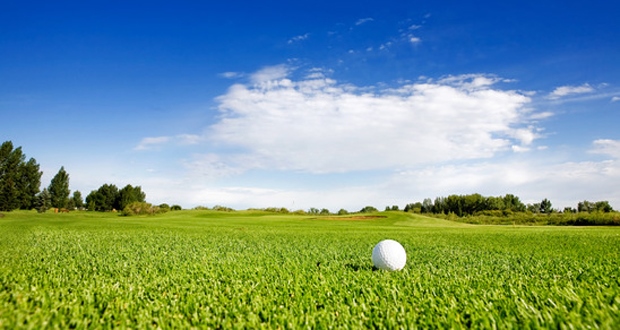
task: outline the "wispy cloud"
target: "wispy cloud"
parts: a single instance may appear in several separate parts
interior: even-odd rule
[[[135,150],[146,150],[166,143],[170,141],[170,137],[168,136],[161,136],[159,137],[149,137],[143,138],[140,142],[134,149]]]
[[[358,19],[360,20],[356,21],[355,25],[357,26],[370,22],[374,21],[374,19],[369,17],[368,18]]]
[[[146,150],[158,148],[168,144],[173,143],[177,145],[189,145],[198,144],[202,139],[202,137],[198,135],[188,134],[179,134],[181,135],[173,136],[147,137],[143,138],[134,149],[138,151],[142,150]]]
[[[615,96],[611,98],[611,102],[615,102],[620,101],[620,97],[619,96]]]
[[[413,44],[417,44],[421,42],[421,39],[418,37],[416,37],[412,35],[408,36],[408,38],[409,42]]]
[[[310,35],[309,33],[305,33],[307,34],[300,35],[293,37],[288,40],[288,44],[291,44],[308,39],[308,38]]]
[[[580,86],[565,86],[557,87],[554,91],[550,93],[548,97],[551,99],[558,99],[567,96],[576,94],[580,94],[589,93],[594,91],[593,87],[586,83]]]
[[[224,73],[220,73],[219,76],[225,78],[229,79],[238,78],[243,76],[243,73],[237,72],[222,72]]]

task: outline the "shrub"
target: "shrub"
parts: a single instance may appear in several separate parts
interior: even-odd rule
[[[153,206],[152,204],[144,202],[133,202],[126,206],[120,214],[124,216],[147,215],[153,215],[159,213],[164,213],[168,211],[168,209],[165,209],[158,206]]]

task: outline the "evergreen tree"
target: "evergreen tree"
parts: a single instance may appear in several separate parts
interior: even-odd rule
[[[0,147],[0,211],[9,211],[20,208],[25,209],[29,209],[34,206],[35,196],[39,192],[41,172],[39,170],[39,166],[33,158],[25,163],[26,158],[22,151],[21,147],[14,149],[11,141],[5,141]]]
[[[22,161],[23,156],[20,148],[13,150],[13,145],[11,141],[6,141],[0,147],[0,211],[10,211],[18,208],[20,203],[19,203],[18,176],[18,169],[20,161]]]
[[[43,213],[47,211],[51,206],[51,197],[49,191],[45,187],[41,193],[37,195],[36,200],[36,206],[37,210],[39,213]]]
[[[69,185],[69,175],[62,166],[59,171],[52,179],[48,189],[50,194],[51,200],[51,206],[57,208],[67,208],[70,194]]]
[[[40,171],[40,167],[34,158],[30,158],[27,162],[22,165],[20,175],[19,187],[21,194],[21,203],[20,208],[28,210],[36,207],[36,197],[40,190],[42,172]]]

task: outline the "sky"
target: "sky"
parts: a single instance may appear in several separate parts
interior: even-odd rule
[[[529,204],[548,198],[555,208],[575,207],[579,201],[606,201],[620,210],[620,3],[613,1],[438,1],[222,1],[215,4],[207,1],[3,1],[0,5],[0,142],[10,140],[41,165],[43,188],[63,165],[70,175],[70,190],[80,190],[83,196],[105,184],[141,186],[151,204],[177,204],[186,207],[223,205],[237,209],[283,207],[293,210],[315,208],[356,211],[368,205],[381,209],[453,194],[516,195]]]

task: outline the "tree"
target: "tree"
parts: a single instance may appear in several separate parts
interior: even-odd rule
[[[111,211],[115,209],[120,209],[119,196],[119,190],[115,185],[111,184],[105,184],[96,190],[92,191],[86,198],[86,202],[88,210],[95,211]]]
[[[514,212],[525,212],[526,210],[526,205],[520,201],[519,197],[515,196],[511,194],[506,194],[503,199],[505,208]]]
[[[369,213],[378,212],[378,211],[375,207],[371,206],[366,206],[359,211],[361,213]]]
[[[51,206],[51,198],[49,192],[45,187],[42,192],[37,195],[36,200],[36,208],[39,213],[43,213],[47,211]]]
[[[36,197],[40,187],[40,179],[42,174],[39,170],[39,166],[34,158],[30,158],[28,162],[25,161],[26,157],[23,153],[21,147],[14,149],[11,141],[7,141],[0,145],[0,211],[10,211],[16,209],[32,209],[35,205]]]
[[[34,158],[30,158],[28,162],[24,163],[21,169],[19,185],[21,194],[21,209],[33,209],[36,205],[36,197],[40,190],[41,179],[42,173],[39,166]]]
[[[552,203],[546,198],[542,200],[540,204],[540,212],[543,213],[547,213],[547,214],[552,212]]]
[[[67,208],[70,194],[69,185],[69,175],[62,166],[59,171],[52,179],[50,184],[48,188],[50,194],[51,200],[51,206],[57,208]]]
[[[595,203],[595,209],[600,212],[603,212],[608,213],[613,211],[613,209],[609,203],[608,201],[599,201]]]
[[[73,192],[73,195],[71,199],[73,206],[78,209],[82,209],[84,206],[84,202],[80,191],[77,190]]]
[[[19,197],[20,193],[18,187],[19,169],[19,165],[23,158],[21,148],[13,149],[12,142],[6,141],[0,147],[0,211],[12,211],[20,207]]]
[[[430,198],[425,198],[422,203],[420,209],[421,213],[429,213],[433,212],[433,203]]]
[[[117,209],[124,210],[126,206],[132,203],[137,202],[145,202],[146,194],[142,191],[140,186],[133,187],[128,184],[119,191],[119,193]]]

